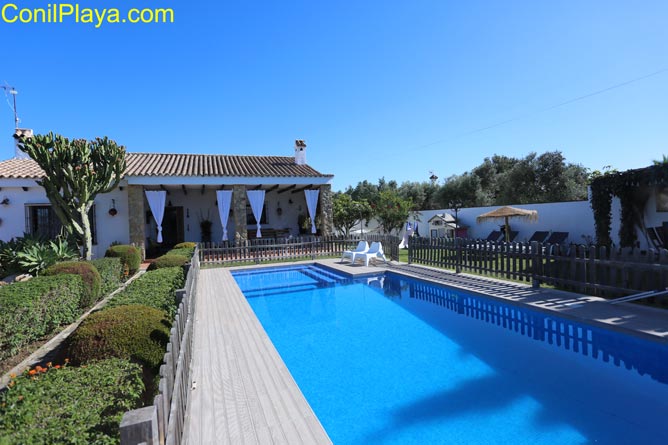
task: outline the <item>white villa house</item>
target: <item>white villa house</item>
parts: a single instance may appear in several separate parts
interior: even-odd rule
[[[102,257],[111,243],[133,244],[144,249],[163,238],[160,245],[169,246],[185,241],[207,241],[220,242],[225,237],[232,241],[240,241],[260,236],[269,237],[297,236],[301,233],[328,235],[332,232],[331,174],[323,174],[306,164],[306,144],[301,140],[296,140],[294,156],[255,156],[143,153],[126,153],[127,168],[119,187],[110,193],[97,195],[92,211],[93,257]],[[36,183],[45,174],[36,162],[17,151],[15,158],[0,162],[0,240],[6,241],[27,233],[53,237],[59,233],[61,226],[42,188]],[[259,228],[255,216],[261,211]],[[207,224],[210,228],[210,240],[206,230]]]

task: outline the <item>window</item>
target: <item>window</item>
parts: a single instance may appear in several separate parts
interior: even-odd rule
[[[247,204],[246,209],[246,224],[249,225],[256,225],[257,223],[252,211],[250,204]],[[263,209],[261,217],[260,224],[263,225],[267,224],[266,209],[266,203],[263,204]]]
[[[25,205],[26,227],[26,233],[39,236],[48,239],[52,239],[61,234],[62,225],[54,210],[50,204],[42,204],[38,205]],[[92,240],[93,245],[97,245],[96,214],[96,209],[94,204],[89,211],[89,218],[91,226]]]

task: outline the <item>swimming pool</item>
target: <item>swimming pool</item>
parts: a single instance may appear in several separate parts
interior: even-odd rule
[[[667,444],[668,434],[662,422],[668,412],[668,356],[666,346],[506,304],[389,272],[366,279],[350,279],[318,266],[291,266],[233,272],[234,277],[313,409],[335,444]]]

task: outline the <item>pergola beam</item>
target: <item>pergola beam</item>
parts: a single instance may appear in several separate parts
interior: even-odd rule
[[[293,190],[291,193],[293,194],[298,193],[305,190],[313,188],[313,185],[309,185],[302,187],[298,189]]]
[[[187,190],[184,184],[182,184],[182,190],[185,196],[186,194],[187,196]]]
[[[277,194],[280,194],[291,190],[295,188],[296,186],[297,185],[292,185],[284,189],[278,191]]]

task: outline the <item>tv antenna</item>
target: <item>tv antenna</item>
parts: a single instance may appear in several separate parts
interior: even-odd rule
[[[8,91],[8,93],[13,96],[13,105],[12,107],[14,115],[15,129],[19,129],[19,120],[17,112],[16,101],[16,96],[18,92],[14,87],[7,85],[0,85],[0,89],[1,87],[5,92],[6,95]]]

